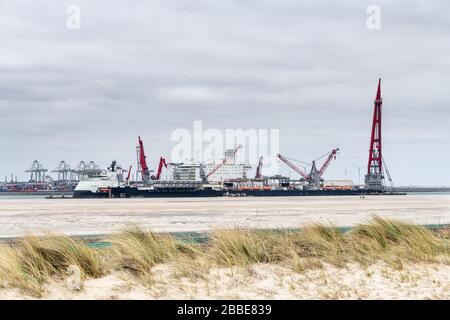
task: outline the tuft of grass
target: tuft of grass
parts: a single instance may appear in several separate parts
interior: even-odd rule
[[[370,238],[376,241],[379,246],[383,249],[385,249],[389,246],[402,242],[414,246],[425,243],[428,244],[436,244],[436,238],[432,232],[420,226],[406,223],[406,222],[391,219],[391,220],[384,219],[376,215],[375,214],[369,222],[358,226],[352,232],[353,234],[361,236],[363,238]]]
[[[318,225],[316,224],[305,228],[299,233],[295,242],[301,256],[326,258],[331,255],[339,255],[344,253],[344,239],[342,234],[338,228],[332,225],[330,226]]]
[[[299,273],[302,273],[308,271],[306,270],[315,269],[319,269],[323,268],[323,264],[321,260],[322,259],[315,258],[311,258],[301,257],[292,247],[286,254],[285,261],[290,268]]]
[[[22,278],[22,274],[19,259],[17,255],[17,251],[9,246],[1,244],[0,247],[0,285],[3,289],[7,284],[14,286],[18,286],[16,285],[20,282]]]
[[[382,218],[375,215],[367,222],[359,225],[351,231],[344,234],[335,226],[313,225],[305,228],[291,237],[289,249],[286,260],[293,269],[302,272],[311,268],[318,268],[325,262],[341,267],[345,266],[348,262],[355,261],[367,266],[381,259],[397,269],[402,269],[404,262],[428,262],[445,261],[449,252],[448,240],[441,236],[423,227],[396,220]]]
[[[52,234],[49,234],[43,237],[27,236],[14,247],[4,245],[0,246],[0,281],[3,286],[7,285],[12,287],[16,287],[27,293],[37,297],[43,296],[44,290],[43,285],[53,276],[64,276],[68,267],[75,265],[80,269],[82,277],[98,277],[102,275],[102,265],[95,252],[80,242],[64,236],[60,236]]]
[[[12,287],[20,289],[23,292],[39,298],[44,294],[43,285],[43,280],[38,278],[33,274],[28,273],[23,264],[25,258],[18,248],[13,248],[6,245],[0,245],[0,281],[1,287]]]
[[[337,266],[343,266],[347,261],[347,256],[346,239],[340,230],[334,225],[327,226],[316,224],[304,228],[304,229],[297,233],[291,235],[290,253],[288,257],[288,260],[299,266],[304,266],[299,269],[319,266],[323,262],[327,262]]]
[[[20,244],[21,265],[25,272],[30,274],[42,281],[53,275],[63,276],[68,267],[75,265],[80,269],[83,277],[100,277],[103,273],[103,268],[99,257],[94,250],[88,247],[82,242],[66,236],[56,235],[50,233],[43,237],[27,236]]]
[[[231,266],[246,266],[253,263],[269,263],[279,261],[284,241],[284,237],[267,231],[253,231],[245,229],[240,229],[237,228],[233,229],[218,230],[213,233],[210,246],[211,257],[220,265]]]
[[[174,277],[178,279],[181,278],[198,279],[207,280],[210,271],[211,265],[205,256],[201,257],[191,257],[183,255],[179,255],[173,262],[172,267]]]
[[[129,270],[135,274],[141,276],[148,276],[151,272],[151,268],[157,264],[166,262],[173,258],[177,251],[176,243],[172,237],[157,235],[149,231],[142,230],[138,227],[129,227],[113,237],[111,240],[113,253],[118,263],[119,267]]]
[[[401,265],[401,260],[423,262],[433,262],[436,258],[448,255],[448,241],[429,230],[421,226],[416,225],[397,220],[390,220],[384,219],[378,216],[373,216],[369,222],[358,226],[350,233],[349,238],[353,245],[353,249],[356,255],[382,259],[393,262],[398,265]]]

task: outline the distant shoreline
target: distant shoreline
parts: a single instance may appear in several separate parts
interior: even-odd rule
[[[398,187],[397,186],[396,191],[403,192],[450,192],[450,187]]]
[[[49,195],[56,196],[63,196],[71,197],[73,193],[73,192],[53,191],[38,191],[34,192],[0,192],[0,197],[3,196],[51,196]]]

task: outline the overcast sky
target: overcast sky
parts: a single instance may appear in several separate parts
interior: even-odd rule
[[[134,164],[136,137],[140,134],[145,142],[151,168],[155,167],[158,156],[169,154],[174,144],[169,137],[176,128],[193,129],[193,120],[202,120],[205,128],[280,128],[280,152],[307,162],[337,146],[342,152],[326,174],[327,179],[359,179],[354,164],[366,166],[373,104],[378,76],[383,80],[384,136],[384,156],[396,185],[450,185],[450,34],[450,1],[310,1],[301,5],[300,1],[228,0],[112,1],[46,1],[0,0],[0,177],[14,173],[26,180],[25,170],[35,158],[53,170],[62,159],[74,166],[81,160],[94,160],[104,166],[113,158],[125,166]],[[81,8],[81,30],[70,30],[66,27],[67,17],[66,8],[73,3]],[[369,30],[366,25],[368,5],[378,5],[381,10],[381,30]],[[281,173],[288,173],[284,166]]]

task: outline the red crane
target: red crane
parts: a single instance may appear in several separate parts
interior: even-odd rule
[[[129,182],[130,179],[132,166],[130,164],[126,179],[126,182]]]
[[[144,145],[139,135],[138,139],[139,149],[139,160],[141,172],[142,179],[143,181],[147,181],[149,178],[149,169],[147,165],[145,152],[144,151]]]
[[[379,79],[376,97],[374,103],[374,108],[370,144],[366,179],[366,187],[369,189],[373,189],[382,190],[383,186],[383,182],[382,151],[381,127],[382,113],[381,81],[381,79]]]
[[[151,178],[153,180],[159,180],[162,171],[163,165],[166,169],[167,167],[167,165],[166,160],[162,157],[160,157],[159,163],[156,175],[152,175]]]
[[[336,156],[339,150],[340,150],[338,147],[337,149],[333,149],[328,155],[328,157],[319,170],[319,176],[322,176],[326,170],[333,159],[336,159]]]
[[[255,179],[261,179],[262,177],[262,172],[263,160],[263,156],[260,156],[257,168],[256,167],[256,172]]]
[[[226,163],[227,159],[228,158],[224,158],[221,162],[214,167],[206,176],[207,179],[209,177],[213,174],[224,164]],[[233,150],[233,156],[235,156],[236,152],[243,146],[239,145]]]
[[[325,172],[332,160],[336,159],[336,155],[340,148],[336,148],[322,156],[313,161],[312,162],[311,170],[309,174],[307,174],[303,171],[285,157],[280,154],[276,156],[292,169],[299,174],[306,180],[307,180],[309,185],[319,188],[322,180],[323,182],[322,176]],[[326,156],[328,156],[326,160],[322,165],[319,170],[316,167],[316,161]]]
[[[307,179],[309,178],[308,174],[307,174],[290,161],[282,155],[281,154],[277,154],[277,157],[281,160],[292,169],[299,174],[304,178]]]

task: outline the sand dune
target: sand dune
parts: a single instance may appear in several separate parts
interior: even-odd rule
[[[351,264],[341,270],[327,264],[323,269],[311,270],[301,273],[297,273],[287,268],[277,265],[258,264],[244,269],[212,269],[206,279],[181,278],[174,276],[170,265],[160,265],[154,268],[154,275],[150,283],[145,286],[124,273],[117,272],[102,278],[86,281],[81,292],[67,287],[64,281],[56,281],[46,286],[46,292],[43,299],[450,299],[450,266],[442,264],[429,265],[425,264],[404,265],[401,270],[397,270],[380,262],[363,269],[359,264]],[[35,299],[22,294],[16,289],[0,289],[0,299]]]

